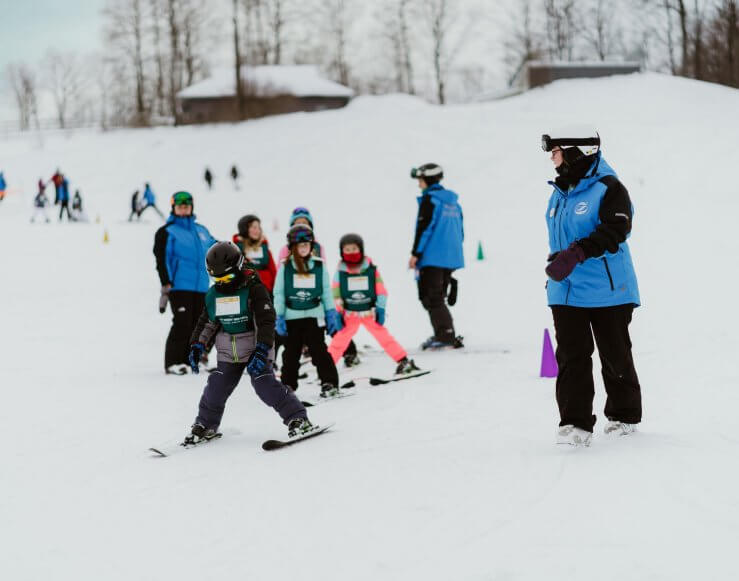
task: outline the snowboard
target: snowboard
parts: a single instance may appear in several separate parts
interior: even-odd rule
[[[323,426],[316,426],[316,428],[310,432],[304,435],[286,440],[268,440],[262,443],[262,449],[266,451],[271,451],[281,449],[287,447],[314,437],[323,434],[336,424],[334,422]]]

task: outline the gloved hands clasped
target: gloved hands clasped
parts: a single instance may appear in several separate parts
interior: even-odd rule
[[[203,354],[205,351],[205,344],[198,342],[191,344],[190,350],[188,358],[189,364],[193,373],[198,375],[199,371],[199,364]]]
[[[568,277],[577,265],[586,259],[585,254],[581,246],[574,241],[568,248],[552,255],[548,258],[552,261],[545,269],[546,274],[555,281],[561,281]]]
[[[254,378],[264,375],[265,371],[269,366],[269,357],[270,346],[260,342],[258,342],[254,350],[248,360],[246,369],[250,376]]]

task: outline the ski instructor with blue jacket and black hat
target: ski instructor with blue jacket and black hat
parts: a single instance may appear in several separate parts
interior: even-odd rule
[[[464,237],[462,210],[456,193],[443,187],[440,182],[444,177],[442,167],[434,163],[427,163],[411,170],[411,177],[418,180],[422,193],[417,199],[419,204],[414,241],[408,267],[417,271],[419,299],[429,314],[434,333],[421,345],[422,349],[463,348],[461,337],[456,336],[452,316],[446,304],[454,305],[457,297],[457,284],[452,275],[455,270],[464,267],[463,243]]]
[[[557,443],[589,446],[596,418],[593,414],[594,383],[592,373],[592,356],[597,343],[607,397],[605,411],[608,422],[604,430],[607,435],[627,435],[633,433],[642,416],[641,390],[634,366],[628,329],[634,308],[640,305],[639,289],[627,241],[632,229],[633,209],[628,192],[602,156],[600,135],[594,130],[574,128],[542,137],[542,148],[550,154],[558,175],[551,184],[553,188],[546,213],[550,250],[546,268],[548,305],[552,308],[557,344],[556,356],[559,369],[556,385],[556,396],[560,414]]]
[[[165,225],[156,231],[153,251],[156,259],[156,267],[161,285],[161,293],[159,305],[160,313],[164,313],[169,302],[173,315],[172,324],[166,343],[165,352],[165,372],[169,374],[184,375],[190,368],[188,358],[190,347],[190,337],[205,306],[205,295],[210,285],[208,274],[206,270],[205,259],[207,251],[216,241],[206,227],[195,221],[193,197],[189,192],[181,191],[174,194],[171,201],[171,213]]]

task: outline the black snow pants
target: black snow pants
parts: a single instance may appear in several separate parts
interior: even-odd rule
[[[428,312],[433,329],[435,338],[439,341],[450,343],[456,338],[452,316],[446,304],[447,291],[450,286],[453,270],[428,266],[420,269],[418,281],[418,290],[419,298],[423,306]]]
[[[208,380],[199,403],[199,410],[196,421],[207,428],[217,429],[221,422],[226,402],[242,378],[246,367],[246,363],[231,363],[219,361],[217,369],[208,376]],[[286,425],[293,419],[307,417],[305,408],[292,391],[288,389],[270,372],[251,380],[252,386],[261,400],[276,411]]]
[[[631,321],[634,307],[630,304],[600,308],[587,308],[564,306],[552,306],[557,345],[556,354],[559,371],[556,383],[556,396],[561,420],[559,426],[570,424],[587,431],[592,431],[595,421],[593,413],[594,383],[592,372],[592,355],[594,351],[594,337],[599,353],[607,397],[604,413],[608,419],[622,421],[626,423],[640,423],[642,416],[641,391],[633,361],[628,326]]]
[[[283,339],[285,347],[285,352],[283,357],[282,382],[293,389],[297,389],[298,383],[299,364],[303,345],[307,346],[313,363],[316,367],[321,383],[338,386],[338,373],[332,358],[328,352],[325,342],[323,329],[317,325],[317,318],[307,318],[286,321],[288,335]]]
[[[188,359],[191,335],[194,330],[200,315],[205,305],[205,294],[192,291],[169,291],[169,302],[173,315],[171,328],[166,341],[165,354],[165,368],[175,364],[188,364]]]
[[[66,211],[68,221],[72,220],[68,204],[68,200],[64,200],[60,202],[60,206],[59,221],[61,222],[63,218],[63,213]]]

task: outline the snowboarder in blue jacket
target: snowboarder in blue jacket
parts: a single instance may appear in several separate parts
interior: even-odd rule
[[[138,217],[140,217],[146,209],[150,207],[154,209],[160,216],[164,220],[165,218],[163,214],[156,205],[155,200],[155,194],[151,188],[149,183],[145,183],[145,189],[143,195],[143,203],[141,208],[138,213]]]
[[[205,268],[205,257],[208,250],[216,241],[206,227],[196,222],[193,212],[193,196],[185,191],[175,193],[172,198],[171,213],[166,224],[156,231],[153,251],[156,258],[156,267],[161,285],[159,308],[160,313],[164,313],[169,302],[173,315],[172,324],[166,343],[165,354],[165,372],[171,374],[186,374],[188,370],[189,339],[205,303],[205,295],[210,285],[208,275]]]
[[[641,390],[634,366],[628,329],[634,308],[640,303],[637,281],[627,241],[632,229],[633,209],[628,192],[601,154],[599,133],[590,129],[573,128],[542,137],[542,148],[550,154],[558,175],[551,184],[553,188],[546,214],[550,251],[546,269],[548,302],[553,314],[557,344],[556,356],[559,368],[556,386],[556,394],[560,415],[557,443],[589,446],[596,418],[592,411],[594,388],[592,373],[592,354],[597,343],[607,395],[605,412],[608,422],[604,429],[606,434],[626,435],[632,433],[642,417]]]
[[[418,180],[422,193],[417,199],[419,204],[414,241],[408,268],[416,269],[417,275],[419,299],[429,314],[434,334],[422,344],[422,349],[459,348],[463,346],[461,338],[456,335],[452,317],[447,305],[455,305],[458,284],[452,276],[454,270],[464,267],[463,245],[464,235],[462,210],[456,193],[443,187],[440,182],[444,177],[442,168],[436,163],[427,163],[411,170],[411,177]]]

